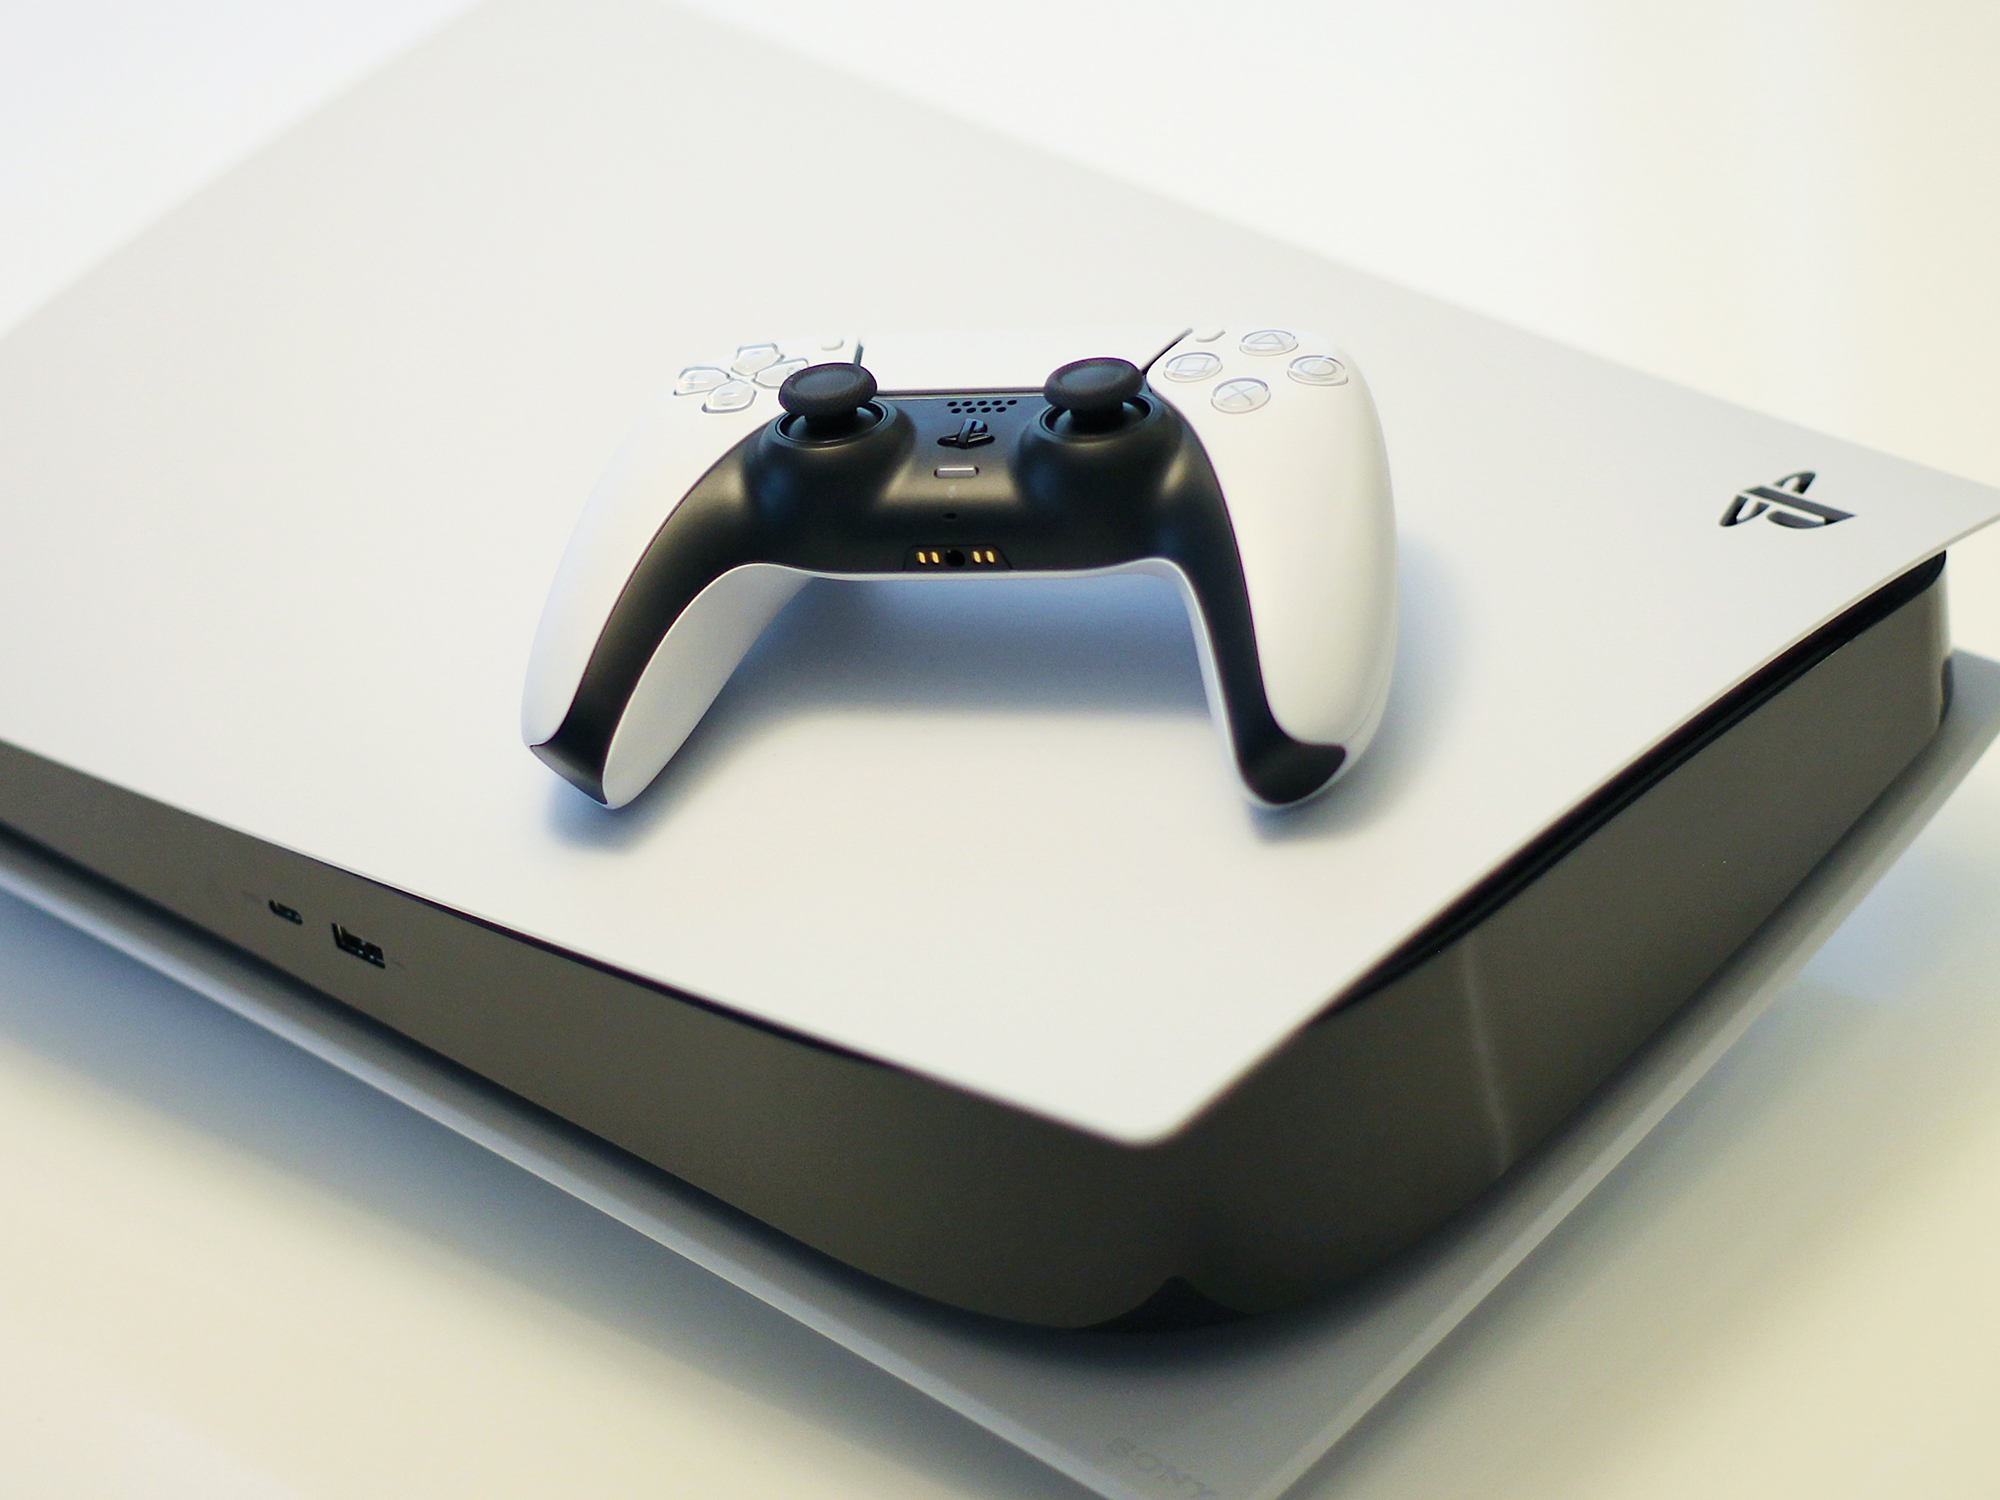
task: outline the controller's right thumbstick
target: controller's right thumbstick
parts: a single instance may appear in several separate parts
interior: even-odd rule
[[[1074,361],[1059,368],[1048,377],[1043,394],[1049,405],[1066,414],[1068,429],[1081,433],[1103,433],[1124,426],[1133,414],[1129,405],[1143,387],[1143,375],[1132,362],[1117,357],[1096,357]]]

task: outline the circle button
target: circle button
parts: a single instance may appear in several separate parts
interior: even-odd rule
[[[1243,353],[1256,356],[1273,356],[1288,353],[1297,348],[1297,341],[1294,335],[1283,329],[1265,329],[1249,333],[1241,340],[1239,347]]]
[[[1195,351],[1181,354],[1168,361],[1164,368],[1165,377],[1174,381],[1187,382],[1203,380],[1212,376],[1221,369],[1222,361],[1217,355],[1206,351]]]
[[[1346,383],[1349,374],[1340,360],[1324,355],[1306,355],[1293,360],[1287,369],[1291,378],[1305,384],[1319,386],[1334,386]]]
[[[1228,380],[1217,386],[1212,395],[1212,405],[1220,411],[1233,414],[1254,411],[1267,403],[1270,397],[1269,387],[1261,380],[1245,377]]]
[[[745,381],[730,381],[709,391],[702,410],[712,413],[725,413],[739,411],[751,404],[756,394],[756,387]]]

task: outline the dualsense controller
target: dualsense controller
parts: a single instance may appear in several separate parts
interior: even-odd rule
[[[1178,588],[1193,631],[1211,709],[1243,788],[1255,803],[1280,807],[1314,796],[1354,763],[1380,722],[1394,656],[1396,541],[1387,458],[1369,390],[1354,363],[1325,340],[1295,329],[1248,327],[888,337],[865,345],[852,336],[748,343],[689,366],[630,435],[587,504],[555,578],[532,650],[521,727],[532,751],[581,790],[613,808],[636,798],[676,753],[762,630],[810,578],[1018,580],[1151,572]]]

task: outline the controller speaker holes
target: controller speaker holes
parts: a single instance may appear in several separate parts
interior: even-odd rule
[[[911,549],[906,558],[905,568],[909,571],[992,571],[1006,569],[1010,566],[1004,554],[997,549],[988,547],[942,546],[934,547],[920,546]]]
[[[335,946],[343,952],[379,968],[386,968],[385,952],[380,946],[361,937],[335,922],[331,927]]]
[[[267,901],[268,910],[275,916],[294,925],[303,925],[303,916],[298,910],[275,899],[271,899]]]
[[[1019,398],[967,398],[950,400],[946,404],[947,413],[957,416],[971,416],[1003,412],[1017,404]]]

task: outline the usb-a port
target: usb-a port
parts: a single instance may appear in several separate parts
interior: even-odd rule
[[[370,942],[351,932],[336,922],[332,927],[333,940],[340,950],[378,967],[387,967],[383,950],[378,944]]]

